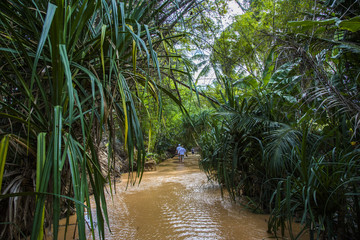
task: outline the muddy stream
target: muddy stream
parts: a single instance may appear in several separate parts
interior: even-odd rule
[[[222,198],[219,187],[213,183],[209,183],[204,173],[198,169],[198,155],[189,155],[182,164],[175,158],[166,160],[157,166],[156,171],[145,172],[140,185],[130,186],[125,191],[127,180],[127,174],[123,175],[124,180],[116,185],[116,192],[113,196],[107,195],[108,210],[111,232],[106,228],[106,239],[137,239],[141,240],[154,239],[243,239],[270,239],[271,235],[267,234],[267,215],[254,214],[238,205],[233,203],[227,198]],[[89,232],[88,239],[92,239]]]

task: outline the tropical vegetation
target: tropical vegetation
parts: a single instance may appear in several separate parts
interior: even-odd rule
[[[0,218],[0,238],[9,239],[27,238],[42,240],[45,228],[53,225],[55,238],[58,233],[59,219],[77,212],[79,239],[85,239],[85,211],[89,215],[91,225],[96,217],[99,239],[105,239],[104,228],[108,223],[104,189],[106,183],[112,188],[111,174],[119,165],[115,152],[121,148],[128,160],[129,182],[141,181],[144,162],[148,157],[174,151],[177,144],[182,142],[188,149],[197,145],[201,154],[200,165],[210,180],[216,181],[238,202],[259,213],[269,213],[268,230],[279,237],[288,231],[292,239],[297,239],[306,231],[312,239],[356,239],[360,232],[360,129],[360,2],[356,0],[245,0],[241,1],[209,0],[118,1],[114,0],[23,1],[5,0],[0,3],[0,75],[0,141],[0,207],[5,213]],[[102,171],[99,146],[105,136],[108,140],[107,172]],[[221,20],[230,13],[229,2],[235,2],[242,12],[234,14],[230,25]],[[295,235],[292,230],[294,221],[301,222],[302,230]],[[214,80],[206,86],[200,84],[203,78]],[[96,206],[90,206],[90,194],[93,194]],[[92,216],[90,209],[96,207],[96,216]]]
[[[196,1],[107,1],[103,0],[91,1],[85,0],[27,1],[7,0],[0,3],[1,62],[0,111],[1,118],[0,179],[1,202],[0,239],[18,239],[30,235],[32,239],[42,239],[45,227],[53,226],[53,235],[57,237],[59,218],[77,212],[79,237],[85,239],[84,210],[92,208],[88,197],[93,193],[96,205],[96,217],[88,211],[91,222],[94,217],[98,225],[100,239],[104,237],[104,225],[108,224],[107,211],[104,195],[104,184],[110,181],[110,175],[103,174],[99,161],[99,145],[105,133],[109,139],[108,149],[111,154],[117,140],[121,141],[128,158],[130,171],[137,167],[136,177],[141,177],[145,156],[144,136],[141,126],[140,110],[151,116],[161,117],[163,96],[176,100],[172,92],[165,87],[170,84],[163,74],[171,71],[178,58],[172,44],[179,36],[173,29],[187,11],[191,9]],[[114,169],[116,164],[114,156],[109,154],[108,169]]]
[[[245,13],[237,17],[234,23],[221,33],[214,46],[211,56],[211,63],[217,75],[216,90],[220,104],[214,116],[211,131],[203,134],[199,143],[202,148],[202,156],[201,165],[211,179],[215,179],[226,188],[234,198],[246,199],[245,203],[256,212],[270,212],[269,231],[279,235],[284,234],[285,228],[292,230],[293,220],[303,223],[303,230],[297,235],[291,235],[292,239],[297,239],[304,231],[308,231],[311,239],[355,239],[359,232],[359,159],[359,118],[360,74],[359,57],[359,16],[360,6],[358,1],[243,1]]]

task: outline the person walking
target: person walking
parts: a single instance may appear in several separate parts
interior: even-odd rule
[[[178,156],[180,162],[180,156],[179,151],[181,148],[181,144],[178,144],[178,147],[176,149],[176,153]]]
[[[180,163],[184,162],[184,156],[186,153],[186,149],[182,147],[179,149],[179,159]]]

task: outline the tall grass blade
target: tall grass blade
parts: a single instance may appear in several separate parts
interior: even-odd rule
[[[63,119],[62,114],[62,107],[58,106],[54,106],[54,122],[52,138],[54,143],[53,148],[53,155],[52,159],[53,163],[53,193],[55,194],[53,198],[53,227],[54,231],[53,234],[55,240],[58,235],[58,231],[60,215],[60,204],[61,184],[61,176],[60,165],[61,161],[62,141],[62,123]]]
[[[9,137],[10,136],[6,135],[2,138],[0,145],[0,194],[1,192],[2,183],[3,177],[4,169],[7,155],[9,143]]]
[[[40,56],[41,53],[45,44],[46,39],[48,38],[48,34],[54,17],[57,6],[51,3],[49,3],[48,6],[46,17],[44,22],[42,31],[41,36],[39,40],[38,47],[36,53],[36,54],[32,68],[31,82],[31,86],[30,89],[34,88],[33,87],[33,84],[37,68],[37,66]]]
[[[40,184],[42,176],[44,166],[46,159],[46,133],[41,133],[38,135],[37,142],[37,151],[36,180],[36,192],[40,192]],[[46,206],[43,206],[41,215],[40,228],[38,239],[39,240],[43,239],[44,231],[45,208],[45,207]]]

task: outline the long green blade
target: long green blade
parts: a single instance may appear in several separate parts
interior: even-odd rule
[[[42,173],[43,169],[46,159],[46,133],[41,133],[38,135],[37,142],[38,140],[37,147],[37,163],[36,168],[37,166],[36,173],[36,192],[40,192],[40,181],[42,177]],[[43,206],[42,211],[41,218],[39,235],[38,236],[38,240],[39,240],[43,239],[44,225],[45,211],[45,206]]]
[[[32,69],[31,84],[31,89],[35,77],[37,66],[40,56],[41,53],[45,44],[45,42],[48,37],[48,35],[57,6],[51,3],[49,3],[45,20],[43,27],[42,33],[40,38],[36,54],[34,62]]]
[[[3,176],[4,168],[6,160],[8,149],[9,141],[9,137],[7,134],[6,137],[5,135],[1,141],[0,146],[0,192],[1,194],[1,189]]]
[[[55,195],[53,198],[53,233],[54,239],[57,239],[60,214],[61,209],[60,208],[60,198],[57,196],[61,194],[61,178],[60,163],[61,159],[62,141],[62,107],[58,106],[55,106],[54,111],[54,124],[53,129],[54,129],[52,138],[54,142],[53,155],[53,192]]]

